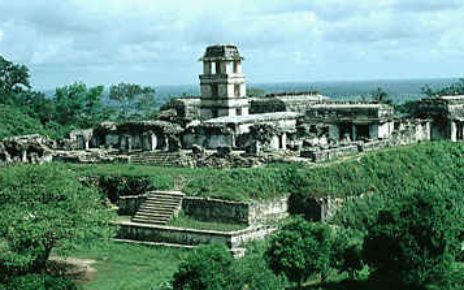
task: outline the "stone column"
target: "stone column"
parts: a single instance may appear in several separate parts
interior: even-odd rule
[[[286,149],[287,147],[287,137],[286,133],[283,133],[283,134],[281,137],[282,142],[281,140],[282,148],[282,149]]]
[[[123,135],[122,137],[120,134],[119,139],[119,145],[121,150],[126,150],[127,142],[126,136]]]
[[[155,151],[157,147],[157,138],[156,134],[151,134],[150,139],[151,137],[151,151]]]
[[[451,135],[451,141],[454,142],[456,141],[456,135],[457,131],[456,124],[454,121],[451,121],[451,129],[450,127]]]
[[[351,133],[352,137],[352,141],[356,141],[357,140],[357,136],[356,125],[354,124],[352,124],[352,135]]]
[[[85,150],[88,150],[90,147],[89,143],[90,143],[88,139],[86,137],[85,139]]]
[[[26,149],[22,149],[21,152],[21,162],[26,163],[27,161],[27,151]]]

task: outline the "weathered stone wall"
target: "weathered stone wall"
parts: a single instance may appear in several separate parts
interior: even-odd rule
[[[192,217],[192,218],[204,221],[214,221],[228,223],[248,224],[249,218],[250,207],[248,203],[222,200],[218,199],[214,199],[191,197],[185,197],[182,202],[182,209],[185,214]]]
[[[148,195],[149,194],[141,194],[143,195],[129,196],[121,196],[117,201],[118,211],[118,215],[128,215],[132,216],[136,214],[141,205],[146,199]]]
[[[275,222],[288,216],[288,200],[289,196],[284,196],[286,197],[276,198],[268,201],[252,202],[249,208],[249,224],[266,224]]]
[[[220,243],[225,244],[232,249],[236,248],[249,241],[259,239],[263,239],[277,228],[268,226],[251,227],[243,230],[231,232],[225,232],[206,230],[185,229],[167,226],[163,226],[140,224],[136,224],[129,222],[122,222],[117,224],[119,226],[118,237],[120,239],[127,239],[148,242],[169,243],[185,245],[193,245]]]
[[[288,197],[289,196],[265,201],[254,201],[250,203],[229,201],[217,199],[213,199],[192,197],[184,197],[182,204],[182,209],[186,215],[199,220],[253,225],[254,224],[275,222],[288,215]]]
[[[210,149],[216,149],[219,147],[234,147],[235,140],[233,135],[203,135],[187,134],[182,137],[182,142],[185,149],[191,149],[194,144],[199,145],[205,148]]]
[[[357,154],[359,150],[357,145],[350,145],[346,146],[327,149],[322,149],[322,150],[317,148],[301,151],[300,156],[303,157],[310,158],[314,162],[320,162],[332,160],[342,157],[350,155]]]

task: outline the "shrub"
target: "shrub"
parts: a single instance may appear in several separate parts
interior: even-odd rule
[[[12,290],[71,290],[78,289],[76,285],[73,281],[63,278],[42,274],[37,274],[33,275],[18,276],[13,278],[8,281],[5,289]],[[1,286],[0,284],[0,289],[2,289]]]
[[[349,274],[351,279],[354,279],[358,271],[362,270],[363,266],[362,255],[362,246],[364,234],[361,232],[353,229],[337,228],[334,233],[334,239],[332,244],[331,253],[331,267],[339,271],[339,273],[346,272]]]
[[[59,244],[60,253],[73,248],[78,241],[92,242],[95,238],[107,238],[112,232],[108,225],[112,217],[111,212],[102,205],[100,193],[94,188],[83,186],[74,175],[54,164],[46,165],[25,165],[8,168],[0,171],[0,235],[0,279],[3,274],[8,277],[12,275],[43,271],[46,262],[53,248]]]
[[[262,241],[256,241],[247,246],[246,256],[242,258],[235,260],[233,267],[233,276],[234,281],[231,281],[230,285],[234,285],[231,289],[245,289],[268,290],[276,290],[285,289],[286,281],[283,276],[276,276],[270,268],[266,261],[264,256],[266,248],[266,242]]]
[[[137,195],[143,194],[149,191],[156,190],[160,190],[172,188],[173,184],[173,180],[168,176],[151,176],[147,177],[117,176],[102,176],[98,178],[98,184],[100,189],[107,195],[110,200],[114,203],[118,200],[120,196]]]
[[[464,225],[464,209],[461,203],[460,192],[444,188],[440,186],[429,184],[424,184],[421,189],[389,200],[388,204],[379,212],[377,220],[369,227],[367,236],[365,237],[363,255],[365,260],[378,275],[385,277],[389,276],[407,285],[414,285],[421,286],[430,283],[438,283],[444,287],[452,282],[449,273],[458,256],[461,249],[461,242]]]
[[[267,249],[266,254],[270,267],[276,275],[284,274],[291,282],[296,282],[299,286],[308,279],[310,275],[317,274],[321,274],[321,280],[324,282],[329,266],[330,259],[331,237],[331,231],[328,225],[316,223],[308,223],[302,217],[297,217],[282,226],[275,236],[271,237],[269,248]]]
[[[207,246],[200,246],[193,250],[184,263],[182,263],[178,270],[174,275],[173,288],[176,289],[190,290],[201,289],[223,289],[228,287],[231,276],[231,267],[234,261],[232,256],[229,252],[225,245],[219,244],[215,244]]]

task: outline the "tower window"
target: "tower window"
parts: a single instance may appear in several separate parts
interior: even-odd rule
[[[210,65],[211,65],[211,69],[209,70],[211,70],[211,74],[216,74],[217,72],[217,63],[215,62],[211,62]]]
[[[241,116],[242,114],[242,109],[240,108],[236,108],[236,116]]]
[[[217,74],[221,73],[220,64],[220,62],[215,62],[215,65],[216,69],[215,67],[216,74]]]

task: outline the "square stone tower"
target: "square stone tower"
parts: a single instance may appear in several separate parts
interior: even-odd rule
[[[236,46],[230,45],[216,45],[207,47],[205,55],[199,60],[203,62],[203,72],[200,76],[201,96],[200,113],[202,120],[226,116],[233,116],[248,115],[249,111],[249,105],[246,93],[246,87],[245,74],[242,73],[242,59]]]

